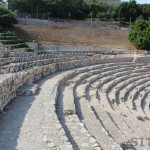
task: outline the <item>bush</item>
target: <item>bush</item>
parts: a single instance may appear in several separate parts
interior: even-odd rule
[[[8,45],[9,44],[13,44],[24,43],[24,41],[20,39],[17,39],[13,40],[0,40],[1,43],[4,44]]]
[[[98,12],[96,16],[96,18],[103,19],[110,19],[111,18],[111,14],[106,13],[102,12]]]
[[[96,18],[105,18],[106,17],[106,13],[100,12],[98,12],[96,16]]]
[[[16,39],[17,41],[18,37],[14,36],[0,36],[0,40],[15,40]]]
[[[19,44],[11,45],[12,50],[13,49],[22,48],[29,48],[27,44],[23,43],[17,43]]]
[[[85,19],[85,17],[84,12],[83,12],[79,10],[75,13],[75,18],[79,20]]]
[[[129,35],[129,40],[137,49],[141,49],[150,50],[150,21],[138,20],[137,20],[132,27],[132,29]]]
[[[12,26],[12,24],[18,23],[17,22],[17,21],[14,16],[15,15],[8,10],[2,7],[0,7],[0,27],[3,28],[8,28]]]
[[[25,49],[26,52],[34,52],[34,50],[29,48]]]
[[[30,52],[34,50],[29,49],[28,45],[21,39],[20,39],[16,36],[15,32],[9,31],[3,31],[1,32],[0,33],[0,43],[2,43],[3,44],[11,47],[11,49],[24,48],[25,50]]]
[[[16,32],[7,31],[5,32],[0,33],[0,36],[16,36],[15,33]]]

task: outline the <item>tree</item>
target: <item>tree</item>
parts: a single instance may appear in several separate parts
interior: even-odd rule
[[[17,22],[15,18],[13,13],[6,9],[2,7],[0,7],[0,27],[5,28],[13,26],[11,25]]]
[[[141,20],[137,20],[132,27],[132,29],[129,35],[129,41],[138,49],[143,49],[150,50],[150,19],[149,21]]]
[[[144,4],[140,6],[142,10],[142,15],[145,20],[149,20],[148,19],[150,16],[150,4]]]
[[[132,22],[133,22],[135,21],[137,17],[139,17],[142,13],[141,7],[137,4],[135,0],[131,0],[130,2],[122,2],[115,10],[114,17],[119,18],[123,18],[125,22],[126,21],[128,22],[130,21],[130,17]]]

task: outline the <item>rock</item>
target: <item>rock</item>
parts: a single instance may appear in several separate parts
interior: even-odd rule
[[[85,125],[83,123],[79,123],[78,122],[79,126],[83,127]]]
[[[27,90],[26,92],[25,90],[25,96],[29,96],[33,95],[32,91],[31,90]]]
[[[143,122],[145,121],[143,117],[141,116],[137,116],[137,119]]]
[[[96,143],[91,146],[93,147],[96,148],[94,147],[98,147],[100,146]]]
[[[68,141],[67,137],[65,136],[61,136],[60,139],[64,141]]]
[[[64,116],[66,116],[70,115],[75,114],[74,110],[65,110],[64,112]]]
[[[95,147],[94,150],[101,150],[101,148],[99,147]]]
[[[62,128],[62,127],[59,123],[57,126],[56,124],[56,129],[61,130]]]
[[[122,112],[121,115],[125,117],[127,117],[127,115],[126,114]]]
[[[72,145],[70,144],[65,144],[67,145],[63,144],[65,145],[60,145],[60,149],[63,150],[73,150]]]
[[[80,131],[82,132],[80,133],[86,133],[88,131],[84,128],[83,127]]]
[[[48,141],[47,136],[44,136],[43,139],[43,140],[46,144]]]
[[[89,137],[91,137],[91,135],[89,134],[85,134]]]
[[[88,147],[88,143],[82,143],[81,146],[85,148],[86,147]]]
[[[50,148],[52,148],[56,147],[53,143],[49,143],[46,145]]]
[[[63,128],[58,132],[62,135],[65,135],[64,129]]]
[[[91,137],[89,141],[89,143],[95,143],[96,141],[96,139],[92,137]]]
[[[49,136],[45,136],[44,135],[43,140],[45,143],[51,142],[51,138],[47,137]]]

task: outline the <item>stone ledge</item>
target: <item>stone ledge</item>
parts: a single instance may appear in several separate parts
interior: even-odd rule
[[[23,72],[14,73],[9,77],[1,82],[0,85],[0,92],[1,90],[0,97],[0,105],[1,111],[7,105],[9,101],[11,101],[14,97],[11,96],[12,93],[16,93],[17,89],[23,86],[24,85],[32,84],[33,82],[38,80],[45,76],[55,72],[80,67],[88,66],[92,65],[109,63],[128,62],[132,62],[133,58],[131,57],[121,57],[123,58],[109,59],[89,59],[77,60],[62,62],[55,63],[42,66],[37,66],[27,70],[21,71]]]

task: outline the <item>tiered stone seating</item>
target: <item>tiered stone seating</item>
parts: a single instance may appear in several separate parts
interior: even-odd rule
[[[149,118],[150,118],[150,114],[149,113],[150,109],[150,105],[149,102],[150,104],[149,97],[149,93],[148,91],[145,95],[143,102],[144,100],[143,109],[143,110],[147,116]]]
[[[0,75],[1,82],[0,83],[0,106],[1,112],[3,109],[11,99],[16,97],[16,93],[17,89],[26,84],[30,84],[38,80],[47,75],[47,77],[38,82],[41,88],[40,92],[33,98],[35,98],[34,102],[26,115],[27,119],[25,119],[20,130],[19,136],[17,140],[17,149],[22,149],[22,145],[26,145],[26,149],[54,149],[70,150],[74,149],[89,150],[106,150],[137,149],[139,150],[148,149],[148,144],[143,147],[139,145],[134,145],[132,138],[149,138],[150,130],[150,109],[149,107],[150,103],[149,98],[150,84],[149,80],[150,76],[149,71],[150,63],[149,61],[141,62],[141,58],[134,59],[131,57],[104,57],[105,59],[97,55],[93,57],[93,53],[85,52],[81,53],[69,52],[61,53],[63,52],[50,52],[46,54],[38,55],[30,53],[26,54],[31,56],[27,59],[23,56],[17,56],[13,53],[9,53],[8,58],[0,58],[2,60],[1,67],[1,71],[4,75]],[[9,63],[17,69],[12,71],[14,74],[4,74],[3,68],[8,68]],[[32,122],[34,118],[36,122]],[[0,134],[0,142],[2,137]]]
[[[80,75],[76,76],[77,80],[73,78],[67,80],[66,89],[70,89],[69,88],[76,92],[74,93],[75,99],[75,104],[77,108],[77,113],[80,119],[85,125],[91,134],[95,137],[101,148],[105,149],[109,149],[109,146],[104,144],[105,142],[104,138],[108,139],[107,140],[106,143],[110,143],[111,149],[113,144],[111,144],[111,141],[116,142],[115,147],[119,146],[116,144],[126,143],[129,139],[129,137],[134,137],[147,136],[149,135],[145,133],[149,131],[147,127],[147,126],[141,123],[136,124],[138,122],[135,117],[133,121],[132,118],[134,117],[127,117],[127,118],[123,116],[123,122],[118,121],[122,115],[120,110],[120,117],[117,113],[117,116],[111,107],[109,107],[109,106],[108,95],[104,100],[103,97],[102,97],[100,102],[100,104],[98,99],[95,101],[89,93],[86,96],[86,92],[89,87],[94,87],[98,88],[97,85],[90,84],[94,82],[96,82],[95,81],[103,87],[102,84],[104,85],[104,84],[108,86],[109,87],[105,90],[111,90],[109,89],[113,84],[111,83],[109,85],[105,84],[113,81],[114,81],[115,77],[118,79],[114,84],[120,79],[120,83],[126,79],[127,81],[122,83],[124,87],[127,82],[129,84],[135,78],[138,78],[139,75],[142,74],[143,69],[139,70],[134,70],[134,65],[137,65],[135,64],[131,64],[132,66],[131,68],[129,64],[125,66],[129,68],[123,69],[119,68],[121,73],[118,73],[119,69],[115,71],[113,71],[117,68],[111,68],[112,70],[111,71],[114,77],[113,78],[108,76],[110,78],[106,78],[107,73],[102,69],[104,74],[99,77],[99,75],[101,71],[101,69],[93,74],[89,73],[85,76],[85,72],[81,77]],[[102,141],[98,138],[98,131],[102,130],[98,128],[96,124],[98,120],[99,122],[99,127],[101,123],[101,128],[105,131],[104,133],[99,133],[103,139],[103,144],[101,143]],[[117,132],[114,132],[119,128],[121,130],[120,131],[117,137]],[[128,76],[130,72],[132,76],[133,77]],[[92,119],[92,123],[87,121]],[[122,131],[122,126],[125,130],[126,131]],[[66,91],[63,95],[67,95]],[[117,112],[119,110],[115,109],[113,109]],[[107,103],[105,102],[101,102],[102,101],[108,101]],[[127,77],[131,78],[129,81]],[[112,122],[111,126],[108,125]],[[99,83],[96,81],[99,80],[100,79]],[[95,96],[97,92],[95,90]],[[139,147],[138,147],[138,149],[143,149]],[[105,137],[107,134],[108,138]],[[133,72],[133,76],[131,73],[132,72]],[[138,134],[137,131],[136,133],[138,127]],[[94,132],[94,130],[97,131],[97,132]],[[80,77],[80,81],[79,79],[78,77]],[[126,133],[131,132],[128,134]],[[126,105],[123,106],[126,107]],[[127,124],[127,126],[124,125]],[[88,97],[87,99],[85,98]],[[90,104],[89,102],[90,99]],[[103,111],[101,110],[104,109]],[[127,115],[129,114],[124,114]]]
[[[13,51],[8,54],[8,57],[4,58],[1,59],[1,74],[11,73],[21,71],[24,69],[26,69],[30,68],[34,66],[38,66],[45,65],[53,63],[68,61],[74,60],[87,59],[89,58],[88,54],[80,55],[77,52],[77,55],[75,55],[71,53],[67,53],[63,54],[62,52],[45,52],[45,53],[46,54],[37,55],[36,53],[30,52],[26,53],[22,52],[17,52]],[[44,53],[44,52],[40,52],[43,53]]]

